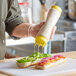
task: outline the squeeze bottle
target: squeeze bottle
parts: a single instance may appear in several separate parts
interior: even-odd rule
[[[47,43],[48,42],[53,28],[56,24],[60,16],[62,11],[60,7],[56,5],[53,5],[49,11],[48,14],[46,21],[46,23],[42,26],[35,39],[35,45],[38,44],[36,45],[44,47]]]

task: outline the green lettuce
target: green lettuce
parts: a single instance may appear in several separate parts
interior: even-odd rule
[[[42,54],[39,52],[35,52],[37,53],[34,53],[31,55],[27,57],[23,58],[19,60],[16,61],[19,63],[33,62],[36,61],[38,59],[46,57],[51,57],[51,54]]]
[[[43,54],[43,57],[51,57],[51,54]]]

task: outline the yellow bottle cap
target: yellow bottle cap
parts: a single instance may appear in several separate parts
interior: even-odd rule
[[[42,46],[43,47],[47,44],[48,40],[46,37],[42,36],[36,36],[35,41],[35,45],[38,44],[38,46]]]
[[[54,5],[51,7],[57,9],[61,14],[62,10],[59,6],[55,5]]]

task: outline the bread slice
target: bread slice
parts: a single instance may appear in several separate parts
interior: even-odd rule
[[[31,62],[23,63],[17,63],[19,62],[16,63],[19,68],[26,68],[32,65],[32,63]]]
[[[30,66],[35,65],[37,64],[39,60],[42,60],[40,59],[35,60],[37,61],[32,62],[20,63],[16,62],[18,63],[16,63],[19,68],[26,68]]]
[[[46,65],[40,66],[41,65],[36,65],[35,68],[38,69],[44,70],[51,67],[55,66],[66,61],[66,57],[65,59],[61,59],[57,61]]]

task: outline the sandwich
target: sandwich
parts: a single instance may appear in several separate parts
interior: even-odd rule
[[[55,66],[66,61],[67,58],[65,56],[59,55],[54,55],[56,56],[42,58],[35,66],[36,69],[40,69],[43,70],[49,68],[53,66]]]
[[[16,63],[19,68],[26,68],[33,65],[36,65],[38,62],[39,61],[43,58],[47,57],[51,57],[51,54],[42,54],[38,52],[34,53],[31,55],[18,60],[17,61]]]

